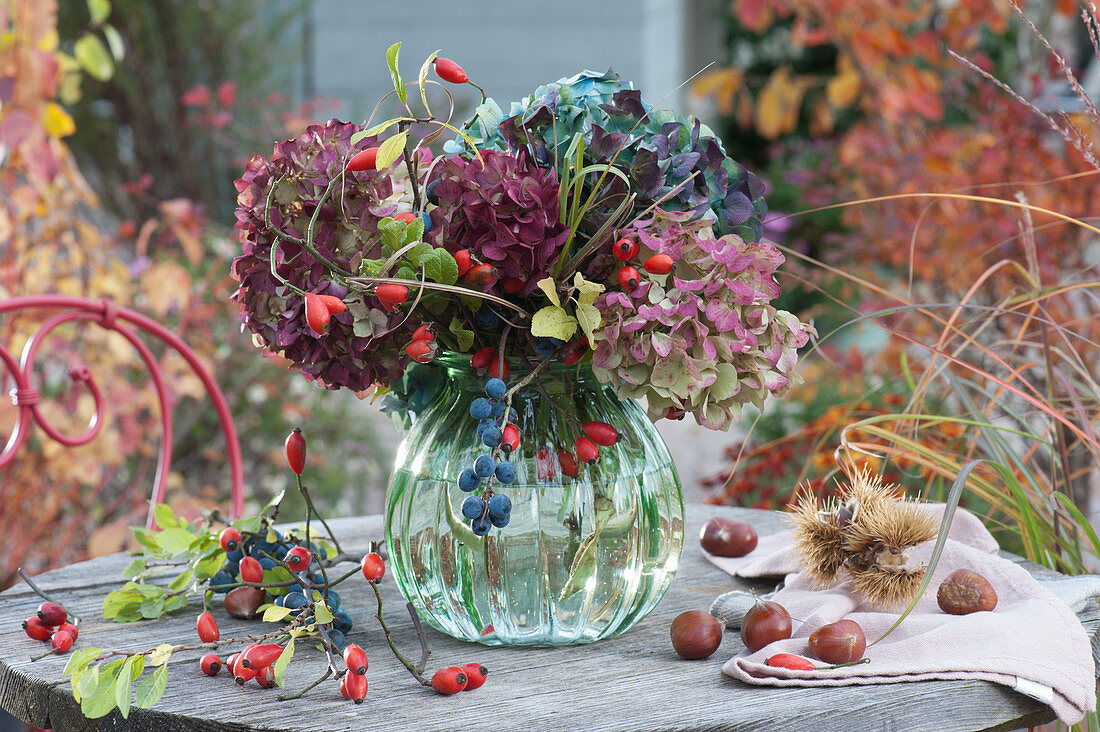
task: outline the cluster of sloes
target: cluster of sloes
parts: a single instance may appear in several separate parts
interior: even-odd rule
[[[519,418],[514,409],[509,408],[503,398],[508,390],[505,383],[501,378],[491,378],[485,383],[485,396],[476,398],[470,406],[470,417],[478,421],[477,436],[485,446],[509,454],[518,447],[519,433],[514,423]],[[493,493],[490,488],[481,495],[472,495],[466,498],[462,505],[462,515],[471,521],[471,528],[476,535],[485,536],[493,525],[501,529],[510,522],[511,502],[507,496]],[[507,459],[498,460],[490,453],[478,457],[472,466],[463,470],[458,479],[458,485],[462,491],[472,493],[482,486],[483,481],[494,478],[502,485],[512,484],[516,478],[516,466]]]
[[[328,551],[326,547],[311,542],[299,547],[288,545],[282,533],[275,531],[275,542],[268,542],[265,538],[254,536],[244,539],[236,529],[227,529],[223,534],[222,543],[227,552],[227,559],[220,570],[210,579],[210,586],[216,593],[226,593],[242,581],[258,583],[262,581],[262,573],[279,566],[276,558],[291,565],[302,564],[298,572],[307,572],[302,576],[313,584],[324,587],[324,577],[320,571],[308,571],[304,564],[310,563],[310,570],[316,569],[316,562],[327,558]],[[339,593],[330,589],[328,593],[328,606],[334,617],[332,629],[329,634],[334,643],[342,649],[345,644],[344,635],[351,630],[353,623],[351,617],[343,608]],[[298,615],[303,608],[309,607],[310,602],[302,586],[296,584],[288,587],[273,600],[276,605],[294,610],[291,617]],[[280,587],[271,587],[266,590],[273,595],[282,591]]]
[[[276,560],[284,560],[289,549],[281,532],[275,531],[275,542],[270,542],[255,536],[236,540],[230,539],[224,542],[227,550],[227,558],[221,569],[210,579],[209,585],[216,593],[226,593],[238,584],[240,572],[240,562],[247,557],[251,557],[258,561],[260,568],[265,572],[274,569],[278,564]],[[229,545],[235,548],[229,549]]]

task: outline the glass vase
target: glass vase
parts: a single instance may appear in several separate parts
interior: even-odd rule
[[[510,456],[518,474],[512,485],[491,487],[512,500],[511,522],[479,538],[459,511],[466,494],[457,485],[459,474],[480,456],[492,452],[477,438],[477,421],[468,414],[472,400],[483,395],[485,378],[470,371],[469,360],[444,355],[433,366],[443,370],[429,406],[414,419],[397,454],[386,502],[386,541],[392,572],[402,593],[429,625],[455,638],[493,645],[549,646],[585,643],[622,633],[647,616],[670,586],[681,555],[684,528],[682,495],[678,477],[663,440],[642,409],[632,400],[620,401],[610,386],[599,383],[588,368],[548,366],[535,381],[520,389],[511,399],[521,436],[519,448]],[[559,458],[558,451],[572,452],[583,422],[604,421],[618,429],[622,438],[613,446],[600,447],[598,461],[580,465],[573,477],[569,457]],[[516,368],[508,379],[511,386],[526,375]]]

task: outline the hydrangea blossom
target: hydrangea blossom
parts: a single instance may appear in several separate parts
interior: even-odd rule
[[[699,424],[712,429],[726,429],[746,402],[760,407],[768,397],[785,395],[793,378],[797,349],[806,344],[813,329],[788,312],[776,310],[769,302],[780,292],[773,274],[784,258],[772,245],[765,242],[748,243],[735,234],[715,237],[709,226],[682,212],[668,212],[658,209],[652,219],[635,222],[629,232],[650,252],[667,254],[679,263],[676,273],[641,283],[633,292],[609,291],[599,296],[595,303],[605,323],[592,361],[595,375],[602,382],[615,384],[622,398],[646,398],[650,418],[664,417],[671,408],[693,413]]]
[[[736,233],[749,242],[760,238],[766,207],[763,184],[753,173],[729,157],[711,130],[696,119],[681,117],[670,111],[653,109],[641,99],[641,93],[611,70],[603,73],[588,71],[540,87],[525,99],[512,104],[508,117],[491,98],[479,106],[470,123],[470,136],[480,149],[527,150],[542,164],[566,165],[565,156],[576,134],[584,137],[586,162],[612,162],[628,174],[641,207],[669,195],[673,196],[661,204],[666,210],[688,210],[710,221],[719,234]],[[449,143],[446,152],[470,152],[463,144]]]
[[[351,299],[348,310],[332,317],[327,333],[321,338],[305,324],[304,299],[271,273],[272,247],[278,275],[303,291],[346,298],[349,290],[334,281],[325,267],[297,243],[284,239],[279,243],[264,222],[268,198],[271,193],[270,222],[273,229],[304,239],[308,224],[329,181],[338,175],[352,152],[379,144],[377,138],[365,138],[353,146],[349,140],[361,127],[333,120],[324,125],[312,125],[300,137],[277,144],[270,159],[257,155],[248,164],[243,176],[235,182],[238,193],[237,224],[243,253],[233,261],[231,275],[241,284],[232,297],[241,305],[242,322],[266,348],[285,357],[307,377],[330,389],[345,387],[358,392],[400,376],[409,360],[400,352],[416,322],[400,327],[404,316],[385,312],[374,297]],[[379,256],[375,230],[380,219],[411,208],[407,179],[401,179],[402,167],[384,171],[361,171],[344,175],[327,202],[320,207],[314,229],[314,243],[318,252],[347,271],[355,272],[362,258]]]
[[[532,165],[525,154],[515,155],[505,152],[483,151],[480,156],[467,160],[455,157],[438,166],[433,178],[438,180],[434,188],[439,204],[432,212],[433,227],[429,235],[434,243],[452,250],[468,249],[480,260],[497,266],[505,276],[523,281],[525,294],[533,291],[538,280],[546,276],[550,267],[557,259],[568,235],[568,230],[559,220],[559,185],[553,170]]]

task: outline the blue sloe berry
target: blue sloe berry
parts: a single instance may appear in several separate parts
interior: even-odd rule
[[[475,496],[468,496],[464,501],[461,508],[462,515],[468,519],[474,519],[480,517],[484,512],[485,503],[482,498]]]
[[[496,525],[501,526],[506,524],[511,512],[511,500],[504,494],[497,493],[492,496],[488,503],[488,515],[491,521]],[[506,522],[503,525],[497,522],[502,519]]]
[[[469,410],[471,417],[478,420],[482,420],[491,417],[493,410],[493,405],[486,397],[478,397],[472,402]]]
[[[486,478],[494,474],[496,466],[494,459],[489,455],[483,455],[478,457],[475,461],[473,470],[479,478]]]
[[[499,418],[503,416],[507,405],[502,401],[495,401],[491,403],[491,414],[493,418]]]
[[[483,536],[487,535],[491,527],[491,523],[487,517],[479,517],[472,520],[471,528],[474,534],[478,536]]]
[[[486,382],[485,389],[486,395],[492,399],[501,399],[505,394],[507,390],[507,387],[504,381],[498,378],[491,378]]]
[[[471,467],[463,470],[459,477],[458,482],[459,488],[465,492],[470,492],[476,489],[480,483],[480,477]]]
[[[499,446],[502,440],[503,434],[501,429],[495,425],[488,428],[483,432],[482,441],[487,447],[495,447]]]
[[[514,482],[516,478],[516,469],[513,463],[506,461],[502,461],[496,465],[495,472],[495,476],[498,481],[503,484],[510,484]]]

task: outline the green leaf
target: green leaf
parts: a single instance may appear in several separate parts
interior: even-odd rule
[[[102,653],[103,649],[97,648],[83,648],[73,652],[68,661],[62,675],[63,678],[71,674],[75,677],[83,671]]]
[[[463,323],[457,316],[452,318],[448,328],[449,332],[455,336],[458,342],[458,349],[463,352],[467,351],[472,347],[475,335],[474,332],[465,328]]]
[[[590,345],[594,345],[596,342],[595,331],[601,327],[602,323],[600,312],[594,305],[582,302],[577,305],[576,314],[576,318],[587,338]]]
[[[173,645],[166,643],[157,646],[153,651],[148,654],[148,663],[153,666],[161,666],[167,663],[173,652]]]
[[[98,677],[99,673],[98,668],[88,668],[73,675],[71,682],[71,686],[74,699],[79,703],[90,693],[94,691],[98,684]]]
[[[173,580],[168,586],[170,590],[177,592],[181,590],[193,581],[194,575],[190,569],[187,569]]]
[[[377,135],[394,125],[400,122],[410,120],[406,117],[399,117],[390,119],[366,129],[360,131],[352,135],[349,142],[353,146],[363,139]]]
[[[536,286],[545,293],[547,297],[554,306],[560,307],[561,303],[557,292],[555,283],[553,279],[548,277],[537,282]]]
[[[121,589],[110,592],[104,599],[102,612],[105,619],[115,618],[119,614],[135,611],[140,605],[144,597],[139,593],[128,590]]]
[[[315,604],[314,609],[316,621],[320,624],[327,624],[333,622],[333,614],[324,602],[319,601]]]
[[[416,266],[422,266],[427,261],[435,257],[435,248],[424,242],[420,242],[408,251],[406,255],[411,263]]]
[[[162,614],[167,614],[186,607],[187,603],[187,597],[184,595],[176,595],[176,596],[169,598],[164,605]]]
[[[273,665],[273,671],[274,679],[280,687],[284,687],[284,679],[286,670],[293,656],[294,652],[295,641],[293,636]]]
[[[262,616],[262,622],[277,622],[281,621],[290,615],[293,611],[292,609],[275,605],[271,605],[264,612]]]
[[[157,703],[164,694],[167,684],[167,666],[161,666],[149,676],[143,679],[137,688],[134,705],[139,708],[148,708]]]
[[[400,75],[398,67],[398,60],[401,43],[397,42],[392,45],[387,49],[386,56],[388,65],[395,90],[402,103],[407,105],[407,93],[404,82]],[[385,166],[378,165],[379,170]]]
[[[176,527],[166,529],[156,534],[156,541],[163,551],[167,554],[173,555],[179,553],[186,552],[195,538],[195,535],[186,529]]]
[[[425,263],[425,276],[430,280],[441,284],[452,285],[458,281],[459,272],[457,263],[452,255],[444,249],[440,248],[435,250],[433,258]]]
[[[107,0],[87,0],[87,5],[93,26],[104,22],[110,14],[111,10],[111,3]]]
[[[159,553],[160,549],[152,532],[143,528],[133,528],[133,534],[136,541],[148,550]]]
[[[434,61],[442,49],[437,49],[428,56],[422,65],[418,75],[418,83],[421,99],[426,111],[431,112],[428,102],[425,89],[427,76]]]
[[[140,677],[144,670],[146,663],[146,654],[138,654],[131,657],[131,682],[135,681]]]
[[[284,488],[277,494],[261,509],[260,513],[263,514],[270,510],[278,507],[285,496],[286,492]]]
[[[214,576],[223,564],[225,557],[224,551],[219,547],[217,551],[194,562],[193,567],[194,575],[196,579],[208,579]]]
[[[100,718],[110,713],[116,706],[114,687],[116,681],[122,668],[122,663],[116,664],[110,664],[98,675],[94,689],[84,691],[81,702],[81,712],[90,719]]]
[[[402,241],[405,245],[420,241],[423,237],[424,231],[424,222],[422,218],[418,216],[410,223],[404,224],[404,235]]]
[[[567,341],[572,337],[578,326],[577,319],[569,315],[563,308],[551,305],[538,310],[531,319],[531,332],[533,336],[539,337],[543,336],[556,338]]]
[[[123,666],[115,682],[113,691],[115,704],[118,708],[123,718],[127,718],[129,713],[132,695],[132,688],[133,678],[132,674],[135,657],[130,657]]]
[[[407,265],[401,265],[392,276],[398,279],[412,280],[417,277],[417,272]]]
[[[104,24],[100,29],[103,33],[107,41],[112,57],[116,63],[122,61],[125,56],[125,44],[121,34],[112,24]]]
[[[154,506],[154,516],[155,522],[159,525],[161,529],[166,529],[179,526],[179,522],[169,505],[161,503]]]
[[[112,77],[114,70],[114,64],[110,54],[99,37],[91,33],[86,33],[75,42],[74,49],[74,56],[82,68],[91,76],[100,81],[107,81]]]
[[[251,516],[233,522],[233,526],[246,533],[250,532],[255,533],[259,531],[262,525],[262,520],[260,516]]]
[[[376,169],[383,170],[391,166],[401,156],[407,142],[407,131],[401,131],[383,141],[380,146],[376,158]]]
[[[141,603],[140,612],[143,618],[148,619],[153,619],[158,618],[164,613],[165,605],[165,599],[161,597],[159,598],[147,598]]]
[[[142,559],[136,559],[123,571],[122,576],[124,579],[131,580],[141,574],[146,569],[145,561]]]

